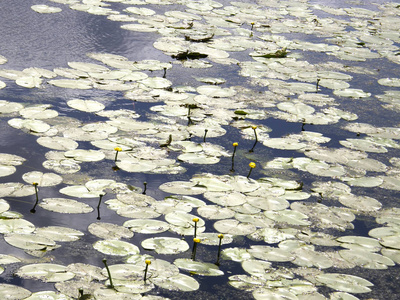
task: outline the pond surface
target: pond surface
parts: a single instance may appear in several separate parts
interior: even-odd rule
[[[46,291],[49,299],[79,299],[79,289],[94,299],[397,299],[400,256],[400,213],[398,199],[400,188],[399,67],[400,3],[384,1],[262,1],[74,0],[33,1],[3,0],[0,4],[0,96],[0,254],[1,276],[0,295],[11,295],[11,288],[19,287],[13,299],[36,299]],[[115,289],[110,288],[104,257],[110,267]],[[143,278],[147,265],[150,270],[145,284]],[[193,241],[195,226],[199,244]]]

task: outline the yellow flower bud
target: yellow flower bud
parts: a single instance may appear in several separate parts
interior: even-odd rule
[[[221,239],[225,236],[223,234],[219,234],[218,237],[219,238]]]
[[[151,260],[147,259],[148,260],[145,260],[146,265],[150,265],[151,264]]]
[[[257,129],[257,126],[254,125],[250,127],[254,130]]]
[[[198,238],[194,238],[193,240],[195,243],[199,243],[202,241]]]
[[[196,223],[199,221],[199,220],[200,219],[196,217],[191,220]]]
[[[31,183],[35,186],[39,184],[36,182]]]
[[[253,162],[250,162],[249,164],[250,168],[255,168],[256,166],[257,165]]]
[[[238,145],[237,141],[236,143],[235,141],[232,145],[235,147],[239,146]]]
[[[115,147],[114,150],[119,152],[123,150],[122,149],[121,147]]]

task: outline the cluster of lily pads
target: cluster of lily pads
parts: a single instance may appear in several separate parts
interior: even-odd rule
[[[400,190],[399,125],[379,126],[358,120],[358,114],[339,106],[357,100],[361,106],[379,101],[382,111],[398,112],[400,79],[380,74],[363,63],[379,59],[399,64],[399,5],[390,2],[375,6],[376,10],[361,8],[337,8],[305,1],[259,1],[255,4],[243,2],[144,0],[50,0],[57,6],[42,4],[30,7],[36,13],[63,13],[64,5],[78,13],[89,13],[121,23],[121,29],[154,35],[153,47],[165,54],[165,61],[151,59],[135,61],[121,54],[98,52],[87,53],[87,61],[73,61],[50,70],[35,66],[20,70],[0,68],[0,89],[24,88],[57,91],[63,89],[92,91],[91,95],[104,91],[112,92],[117,100],[148,104],[150,108],[144,113],[130,109],[110,109],[108,101],[87,97],[64,99],[69,110],[96,119],[90,122],[63,115],[57,104],[18,102],[0,99],[0,114],[9,126],[35,136],[43,152],[43,169],[23,173],[21,181],[0,183],[0,232],[8,244],[38,258],[34,263],[6,254],[0,256],[0,265],[21,264],[15,274],[22,278],[54,283],[56,291],[32,292],[12,284],[0,284],[0,294],[17,299],[166,299],[151,293],[155,290],[192,292],[201,289],[201,276],[225,276],[224,263],[237,263],[236,273],[227,277],[230,287],[253,294],[254,299],[359,299],[354,295],[373,292],[373,283],[356,275],[356,269],[386,269],[400,262],[400,211],[395,204],[369,196],[368,189]],[[82,262],[65,265],[46,261],[46,255],[66,243],[84,239],[83,230],[59,226],[37,227],[20,213],[9,210],[15,197],[32,197],[36,194],[37,201],[31,212],[41,209],[57,214],[86,214],[95,211],[84,199],[98,199],[98,221],[88,225],[87,232],[98,239],[90,248],[117,261],[103,268]],[[130,173],[151,177],[163,173],[163,182],[153,195],[129,184]],[[9,153],[0,153],[0,175],[4,181],[30,159]],[[338,146],[330,148],[331,138],[321,132],[308,130],[313,125],[335,126],[350,137],[338,140]],[[82,181],[82,169],[95,168],[99,162],[116,171],[114,178],[99,177]],[[354,78],[361,74],[371,76],[380,88],[394,88],[379,95],[360,89]],[[298,132],[272,137],[276,128],[265,125],[271,119],[298,124]],[[122,225],[100,221],[100,205],[105,194],[112,197],[104,201],[108,209],[124,220]],[[192,76],[197,86],[180,85],[180,78],[168,75],[175,70],[189,73],[200,68],[206,76]],[[376,221],[367,236],[357,234],[353,222],[361,217]],[[212,249],[216,257],[218,262],[195,258],[196,248]],[[234,69],[243,85],[233,85],[221,75]],[[59,186],[59,197],[41,197],[41,191]],[[221,166],[218,174],[196,170],[207,165]],[[222,139],[237,132],[241,138],[227,146]],[[299,40],[301,33],[319,42]],[[254,143],[250,151],[241,147],[248,142]],[[251,166],[247,178],[242,166]],[[0,55],[0,64],[6,64],[8,59]],[[135,234],[146,237],[138,242]]]

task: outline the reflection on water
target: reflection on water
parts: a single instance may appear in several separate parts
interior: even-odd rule
[[[1,54],[10,59],[6,67],[20,69],[31,67],[40,67],[52,69],[58,67],[65,67],[69,61],[87,61],[86,53],[100,51],[124,55],[133,60],[139,60],[151,57],[157,59],[153,53],[157,52],[152,46],[154,34],[135,34],[129,31],[119,29],[121,23],[111,21],[104,17],[72,10],[60,5],[63,9],[63,13],[51,14],[40,14],[30,9],[33,1],[5,0],[0,3],[1,16],[0,21],[0,38],[2,42]]]

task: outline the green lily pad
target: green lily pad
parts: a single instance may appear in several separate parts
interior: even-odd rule
[[[47,14],[48,13],[57,13],[62,11],[62,9],[58,7],[50,6],[44,4],[40,4],[38,5],[33,5],[32,4],[31,9],[39,13]]]
[[[256,226],[252,224],[248,223],[241,223],[240,221],[233,219],[228,219],[224,220],[220,220],[214,223],[214,227],[217,231],[225,234],[236,235],[247,235],[252,233],[256,231]]]
[[[61,176],[54,173],[44,173],[37,171],[34,171],[23,174],[22,178],[25,182],[30,183],[34,183],[32,182],[38,183],[38,187],[45,186],[54,186],[59,184],[64,180]]]
[[[246,197],[244,194],[237,192],[223,192],[212,191],[204,193],[204,197],[214,203],[223,206],[237,206],[246,203]]]
[[[371,197],[365,196],[358,196],[351,194],[346,194],[348,195],[343,195],[339,196],[339,202],[348,207],[356,209],[361,211],[368,212],[373,212],[378,210],[381,209],[382,205],[379,201]]]
[[[14,166],[10,166],[0,165],[0,177],[5,177],[10,175],[16,172],[16,168]]]
[[[23,266],[17,270],[17,275],[23,278],[40,280],[46,282],[59,282],[66,281],[72,279],[75,275],[74,273],[66,271],[66,267],[61,265],[48,263],[43,263],[41,264],[32,264]]]
[[[47,82],[58,87],[76,89],[91,89],[92,87],[92,81],[87,80],[83,79],[54,79]]]
[[[76,277],[87,278],[99,280],[104,280],[108,278],[102,274],[102,269],[93,265],[81,263],[74,263],[67,266],[67,271],[74,273]]]
[[[193,274],[204,276],[220,276],[224,275],[224,272],[220,270],[219,269],[215,264],[211,263],[200,262],[191,260],[192,259],[177,259],[173,262],[178,268],[186,270]]]
[[[1,254],[3,255],[0,255],[0,264],[5,265],[14,263],[18,263],[22,261],[18,258],[10,255]]]
[[[43,162],[43,166],[47,169],[49,169],[61,174],[72,174],[78,172],[81,168],[78,162],[77,162],[73,159],[61,159],[59,160],[47,160]]]
[[[364,250],[340,250],[339,253],[341,257],[348,261],[364,268],[371,269],[386,269],[390,266],[394,266],[395,264],[390,258],[374,253]]]
[[[207,191],[205,187],[197,186],[197,183],[193,182],[185,181],[173,181],[171,182],[164,183],[158,187],[160,188],[159,189],[165,192],[174,194],[187,195],[195,195],[202,194]]]
[[[198,208],[197,210],[198,214],[204,218],[209,219],[215,220],[226,219],[234,217],[235,213],[234,211],[226,207],[222,207],[218,205],[206,205],[208,206],[203,206]]]
[[[98,241],[93,244],[93,248],[104,254],[106,254],[116,256],[124,256],[136,254],[139,254],[140,251],[138,247],[128,242],[117,240],[102,240]]]
[[[308,216],[302,213],[291,210],[281,210],[277,211],[265,211],[264,214],[267,217],[277,222],[281,223],[285,223],[293,225],[306,226],[312,225],[311,224],[311,222],[307,220]]]
[[[164,278],[157,277],[151,280],[154,284],[162,288],[175,291],[185,291],[187,292],[194,291],[198,290],[200,286],[198,282],[192,277],[182,274],[178,274],[172,277]]]
[[[24,300],[40,300],[44,299],[49,300],[68,300],[72,299],[64,294],[51,291],[42,291],[40,292],[36,292],[34,293],[29,297]]]
[[[39,235],[33,234],[19,234],[13,233],[15,234],[9,234],[4,237],[5,241],[12,246],[26,250],[38,250],[42,251],[49,250],[56,248],[56,244],[54,241]]]
[[[270,300],[277,300],[282,299],[295,300],[299,299],[295,294],[285,289],[273,289],[259,288],[261,289],[257,289],[252,292],[253,297],[257,300],[267,299]]]
[[[125,222],[124,221],[123,227],[124,226],[130,229],[131,231],[140,233],[145,234],[152,234],[159,233],[167,231],[170,227],[168,223],[159,220],[143,219],[136,219],[134,220],[129,220]]]
[[[72,100],[67,101],[67,105],[75,109],[86,112],[98,112],[104,109],[105,107],[103,104],[97,101],[91,100],[72,99]]]
[[[12,102],[4,100],[0,100],[0,113],[4,114],[8,114],[17,112],[24,108],[25,107],[21,104],[20,103]],[[1,82],[0,84],[1,86]]]
[[[32,293],[28,290],[24,288],[15,285],[2,283],[0,285],[0,297],[4,299],[16,300],[20,300],[25,299],[31,295]]]
[[[308,146],[304,143],[300,142],[297,140],[289,138],[269,138],[271,139],[264,140],[263,143],[264,146],[276,149],[291,150],[299,150]]]
[[[79,240],[82,235],[83,237],[84,233],[78,230],[66,227],[56,226],[46,226],[48,227],[44,227],[36,228],[35,233],[38,235],[40,235],[55,241],[65,242],[69,242]]]
[[[77,148],[79,144],[73,140],[63,137],[59,137],[56,136],[52,137],[39,137],[37,140],[38,144],[39,144],[45,147],[56,150],[63,150],[61,151],[69,150],[73,150]]]
[[[371,291],[369,287],[374,285],[372,283],[362,278],[357,276],[337,273],[331,273],[327,274],[322,274],[315,277],[316,281],[321,283],[333,289],[345,292],[354,293],[367,293]]]
[[[44,198],[39,204],[40,207],[47,210],[60,213],[65,213],[69,214],[74,213],[89,213],[93,211],[93,208],[85,203],[79,202],[75,200],[63,198]]]
[[[105,239],[113,239],[118,240],[122,238],[126,238],[128,239],[133,237],[133,232],[126,228],[112,223],[96,222],[95,223],[91,223],[88,227],[88,231],[92,234],[100,238]]]
[[[187,251],[189,248],[189,246],[187,242],[183,240],[177,238],[167,237],[153,237],[155,238],[150,238],[145,240],[141,242],[142,247],[147,250],[154,250],[156,253],[161,254],[175,254]]]
[[[64,153],[65,157],[70,158],[72,158],[78,161],[89,162],[99,161],[105,158],[105,154],[103,152],[94,150],[89,150],[77,149],[75,150],[71,150],[67,151]]]
[[[25,129],[34,132],[39,133],[43,133],[47,131],[51,128],[50,125],[42,121],[43,120],[25,119],[14,118],[9,120],[8,119],[8,124],[12,127],[19,129]]]
[[[26,220],[22,219],[0,219],[0,233],[6,234],[11,233],[25,234],[32,233],[35,229],[35,228],[34,224]]]

